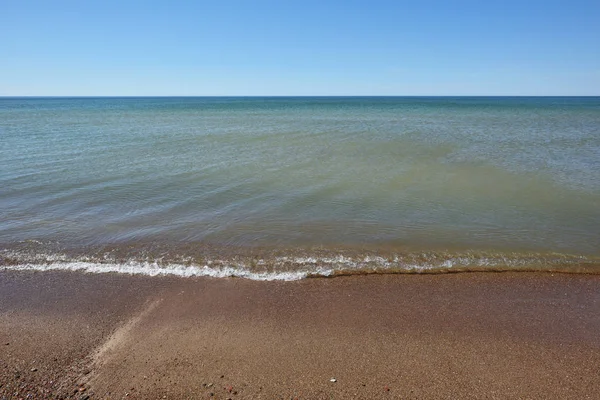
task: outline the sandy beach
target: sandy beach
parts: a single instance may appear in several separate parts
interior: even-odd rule
[[[240,279],[185,279],[60,272],[33,273],[4,270],[0,275],[0,398],[153,399],[211,398],[220,399],[344,399],[348,398],[457,399],[597,399],[600,395],[600,275],[510,273],[465,273],[461,274],[356,276],[286,282],[258,282]]]

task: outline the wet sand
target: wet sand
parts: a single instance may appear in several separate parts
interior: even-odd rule
[[[187,279],[59,272],[34,273],[0,270],[0,398],[33,398],[122,399],[240,398],[289,399],[403,398],[413,399],[466,398],[489,399],[595,399],[600,397],[600,275],[509,273],[473,273],[430,275],[355,276],[287,282],[258,282],[240,279]]]

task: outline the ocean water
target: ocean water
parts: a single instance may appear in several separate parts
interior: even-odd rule
[[[600,273],[600,97],[361,97],[233,98],[0,98],[0,267],[16,269],[75,269],[83,271],[248,277],[254,279],[296,279],[308,276],[359,273],[404,272],[439,272],[473,270],[541,270]]]

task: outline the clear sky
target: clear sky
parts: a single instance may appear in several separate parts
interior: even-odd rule
[[[391,1],[314,0],[244,1],[214,0],[209,1],[47,0],[0,0],[0,95],[302,95],[600,95],[600,0],[519,0],[433,1],[429,0]]]

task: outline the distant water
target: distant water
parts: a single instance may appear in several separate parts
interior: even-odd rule
[[[600,97],[571,98],[441,97],[292,97],[288,98],[0,98],[0,265],[8,268],[75,269],[156,274],[242,276],[257,279],[294,279],[308,276],[352,273],[514,269],[600,272]]]

